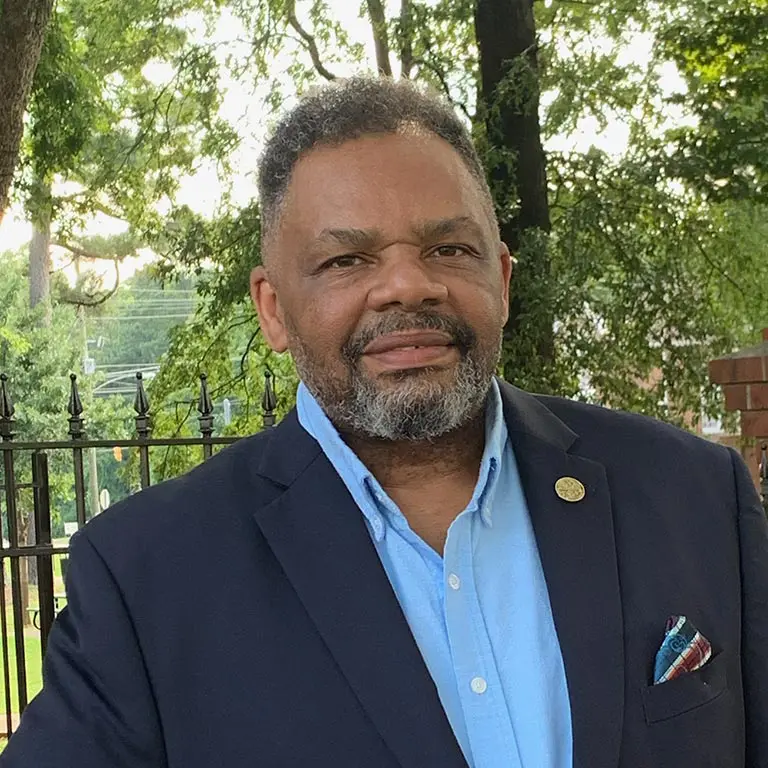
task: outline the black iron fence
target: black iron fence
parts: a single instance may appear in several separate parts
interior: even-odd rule
[[[52,536],[52,497],[49,473],[49,453],[65,453],[71,477],[77,530],[87,523],[88,516],[86,473],[86,457],[91,449],[133,450],[137,455],[139,487],[144,488],[152,484],[150,453],[157,448],[168,449],[175,446],[200,447],[199,460],[204,461],[212,455],[216,447],[234,443],[239,437],[214,436],[214,410],[205,374],[200,375],[200,392],[197,406],[199,437],[152,438],[152,416],[141,373],[136,373],[135,438],[104,440],[88,439],[76,375],[72,374],[68,407],[69,418],[68,439],[56,441],[27,441],[17,439],[15,413],[8,377],[0,374],[0,449],[2,474],[0,478],[0,628],[2,651],[0,710],[0,736],[12,734],[31,696],[36,695],[41,683],[41,666],[50,630],[56,615],[66,602],[63,586],[68,548],[66,543],[55,542]],[[264,427],[272,427],[276,421],[276,400],[271,374],[267,371],[262,405]],[[21,460],[27,453],[31,464],[31,474]],[[22,509],[20,503],[22,495],[30,502]],[[92,498],[91,512],[98,503]]]

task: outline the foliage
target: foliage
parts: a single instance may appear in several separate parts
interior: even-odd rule
[[[123,282],[117,292],[108,302],[87,309],[87,327],[93,342],[89,353],[93,358],[97,370],[114,378],[121,369],[131,376],[138,371],[155,365],[169,347],[171,329],[193,317],[198,304],[193,279],[183,279],[164,286],[152,276],[151,267],[145,267]]]
[[[130,232],[136,248],[160,225],[159,205],[167,205],[178,190],[180,178],[197,170],[206,159],[213,158],[225,168],[227,154],[238,138],[218,113],[221,102],[216,45],[192,42],[191,31],[213,21],[214,2],[191,0],[180,2],[67,0],[58,3],[35,78],[19,188],[32,219],[41,222],[52,216],[55,243],[76,253],[83,251],[84,231],[97,214],[122,224]],[[119,258],[125,254],[94,254]]]
[[[8,387],[15,405],[15,429],[18,439],[29,441],[61,440],[66,439],[69,414],[67,410],[70,394],[70,372],[80,372],[83,345],[80,321],[72,307],[61,305],[54,306],[52,323],[46,326],[38,321],[43,308],[30,310],[24,285],[26,281],[26,262],[22,254],[0,253],[0,370],[9,377]],[[81,376],[79,383],[88,433],[92,438],[121,437],[127,413],[125,402],[113,399],[98,399],[93,396],[94,381]],[[52,452],[49,468],[53,510],[66,516],[71,509],[74,496],[71,457],[64,452]],[[25,492],[20,495],[20,509],[24,518],[31,512],[31,497]],[[29,482],[30,466],[26,458],[17,468],[20,482]],[[55,515],[54,525],[60,524],[61,518]]]
[[[673,104],[684,107],[696,120],[696,125],[671,131],[667,138],[676,144],[670,163],[672,172],[714,200],[743,199],[768,203],[768,14],[768,0],[708,0],[692,4],[662,32],[662,53],[674,61],[686,81],[687,91],[670,99]]]
[[[513,293],[525,299],[526,311],[506,336],[505,375],[526,388],[579,397],[680,422],[722,407],[706,376],[707,360],[752,340],[768,319],[766,156],[768,84],[766,0],[672,0],[663,4],[649,0],[535,2],[539,38],[538,73],[520,61],[508,62],[508,78],[497,96],[510,101],[540,90],[542,137],[547,144],[551,236],[533,227],[522,234],[518,256],[527,267],[514,278]],[[246,299],[248,273],[259,260],[260,238],[258,201],[235,202],[226,184],[221,208],[202,215],[177,201],[178,180],[203,154],[215,159],[227,184],[235,177],[229,153],[246,132],[236,134],[219,118],[222,67],[239,87],[251,86],[259,130],[264,128],[283,104],[318,80],[374,67],[361,44],[322,0],[227,0],[225,11],[241,25],[240,40],[223,57],[215,54],[216,43],[187,35],[184,14],[199,13],[211,21],[222,10],[198,0],[163,9],[131,0],[127,11],[136,22],[127,36],[112,1],[96,6],[92,0],[67,0],[57,16],[57,35],[46,50],[28,142],[33,179],[49,168],[80,185],[72,199],[54,199],[59,220],[73,232],[97,208],[115,213],[161,256],[156,273],[163,282],[194,278],[200,301],[194,321],[176,330],[150,392],[159,409],[156,433],[175,434],[194,429],[195,380],[205,369],[217,401],[227,395],[238,404],[229,431],[258,429],[258,402],[264,365],[274,369],[284,389],[280,407],[288,406],[295,374],[290,363],[267,352]],[[411,1],[390,17],[384,32],[398,71],[442,90],[464,117],[490,167],[503,160],[511,170],[517,160],[484,132],[484,116],[501,105],[483,103],[478,93],[478,52],[472,0]],[[555,151],[581,133],[624,126],[629,143],[609,153],[587,146]],[[494,191],[503,217],[515,216],[520,192],[508,184]],[[175,76],[156,86],[144,76],[153,57],[166,60]],[[648,60],[626,58],[629,44],[650,40]],[[543,329],[555,328],[553,359],[541,355]],[[664,76],[677,68],[684,86],[671,93]],[[156,26],[166,45],[160,54],[150,33]],[[54,129],[54,114],[69,115]]]

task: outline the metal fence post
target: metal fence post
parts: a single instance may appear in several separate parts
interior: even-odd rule
[[[204,440],[208,441],[212,437],[214,420],[213,406],[208,389],[207,382],[207,377],[205,373],[200,373],[200,392],[197,409],[200,415],[198,418],[200,432]],[[209,442],[204,442],[203,447],[203,457],[205,461],[210,458],[212,454],[212,444]]]
[[[75,505],[78,528],[82,528],[86,523],[87,516],[86,511],[86,498],[83,450],[77,443],[86,437],[84,429],[83,408],[77,385],[77,377],[73,372],[70,376],[70,396],[68,405],[69,419],[69,428],[68,433],[73,443],[73,465],[75,492]]]
[[[17,690],[20,715],[27,706],[27,683],[24,632],[24,623],[21,587],[21,565],[19,556],[11,556],[9,564],[11,580],[14,637],[16,654]],[[11,550],[19,550],[19,530],[16,498],[17,494],[14,461],[14,454],[12,450],[3,450],[4,478],[9,545]],[[15,435],[13,428],[15,408],[7,388],[7,376],[3,373],[0,377],[0,432],[3,442],[11,442]],[[4,635],[4,655],[7,650],[6,636],[5,597],[3,588],[3,612],[2,620]]]
[[[50,501],[48,467],[48,456],[43,452],[35,452],[32,457],[32,471],[34,491],[34,523],[38,549],[45,547],[50,548],[52,543]],[[41,651],[44,658],[47,647],[47,641],[55,616],[52,554],[39,553],[37,557],[38,581],[38,602],[41,637]]]
[[[2,631],[2,659],[4,690],[4,698],[6,717],[6,733],[10,734],[13,730],[8,636],[8,627],[6,607],[5,557],[0,559],[0,627]],[[7,388],[7,378],[6,374],[0,374],[0,438],[4,443],[12,440],[14,436],[14,406]],[[8,468],[3,451],[4,481],[5,492],[9,493]],[[0,551],[4,550],[4,534],[2,522],[2,514],[0,514]]]
[[[276,422],[275,411],[277,407],[277,401],[276,396],[272,382],[273,375],[268,368],[265,372],[265,387],[262,399],[263,421],[264,428],[274,427]]]
[[[149,413],[150,404],[143,385],[143,376],[141,372],[136,372],[136,393],[134,403],[136,430],[139,440],[144,441],[149,440],[152,428],[151,417]],[[142,489],[150,486],[150,472],[149,449],[148,445],[139,445],[140,479]]]

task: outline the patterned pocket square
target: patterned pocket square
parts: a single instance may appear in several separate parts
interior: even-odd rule
[[[710,659],[712,652],[710,643],[685,616],[671,616],[667,621],[665,638],[656,656],[654,674],[654,684],[660,684],[701,668]]]

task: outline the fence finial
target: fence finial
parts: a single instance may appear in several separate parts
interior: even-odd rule
[[[212,436],[214,419],[213,410],[213,406],[208,389],[207,380],[207,375],[204,373],[200,373],[200,392],[197,409],[201,415],[198,417],[200,432],[204,437],[208,437]]]
[[[145,391],[143,383],[143,374],[140,372],[136,372],[136,393],[134,403],[134,409],[138,415],[135,417],[136,429],[139,438],[144,439],[148,439],[152,428],[151,419],[149,412],[150,406],[149,400]]]
[[[268,368],[265,372],[265,387],[262,399],[263,421],[264,427],[274,427],[276,419],[274,411],[277,409],[277,401],[272,381],[273,375]]]
[[[7,387],[7,375],[3,373],[0,376],[0,436],[4,440],[9,440],[13,439],[14,435],[13,429],[15,408],[11,397]]]
[[[71,372],[70,377],[70,396],[68,406],[68,411],[70,415],[69,422],[69,434],[72,439],[79,439],[84,437],[84,420],[81,415],[83,412],[83,408],[77,385],[77,375]]]

